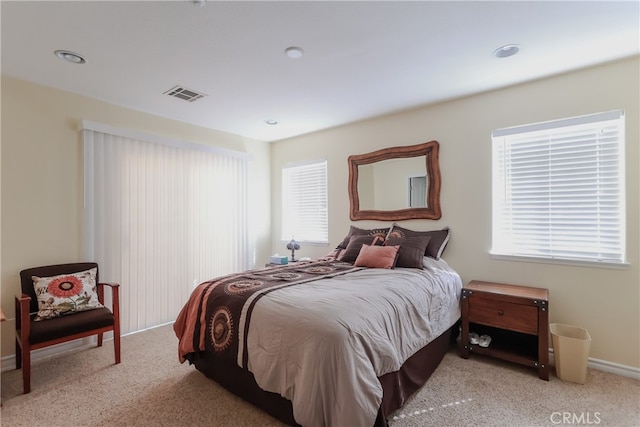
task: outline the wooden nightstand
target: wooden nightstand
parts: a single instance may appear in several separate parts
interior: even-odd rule
[[[468,358],[470,353],[482,354],[536,368],[540,379],[549,380],[549,356],[548,289],[479,281],[473,280],[462,289],[462,330],[460,344],[460,353],[463,358]],[[469,332],[489,335],[492,339],[488,347],[469,343]]]

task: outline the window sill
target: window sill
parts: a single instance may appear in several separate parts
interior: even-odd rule
[[[527,256],[510,255],[494,253],[489,252],[492,259],[510,261],[537,263],[576,266],[583,267],[623,270],[629,268],[630,264],[625,262],[621,263],[608,262],[590,261],[566,259],[542,258]]]

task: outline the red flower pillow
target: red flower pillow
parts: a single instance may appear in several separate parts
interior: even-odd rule
[[[93,268],[89,270],[72,274],[68,274],[50,277],[44,277],[32,276],[35,292],[37,297],[39,310],[34,320],[39,321],[54,318],[81,311],[104,307],[98,300],[96,278],[97,268]]]

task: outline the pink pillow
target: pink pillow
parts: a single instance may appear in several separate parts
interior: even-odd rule
[[[364,244],[362,247],[354,265],[362,267],[392,269],[395,265],[395,264],[400,246],[371,246]]]

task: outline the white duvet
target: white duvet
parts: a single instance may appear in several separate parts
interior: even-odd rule
[[[368,269],[275,291],[262,296],[254,307],[247,335],[248,367],[262,389],[279,394],[292,401],[295,420],[303,426],[373,426],[382,400],[382,390],[378,377],[398,370],[404,361],[453,325],[460,316],[459,300],[462,284],[460,277],[445,261],[424,257],[425,270],[400,268],[391,270]],[[246,319],[243,315],[238,329],[243,332]],[[242,366],[242,347],[237,362]]]

